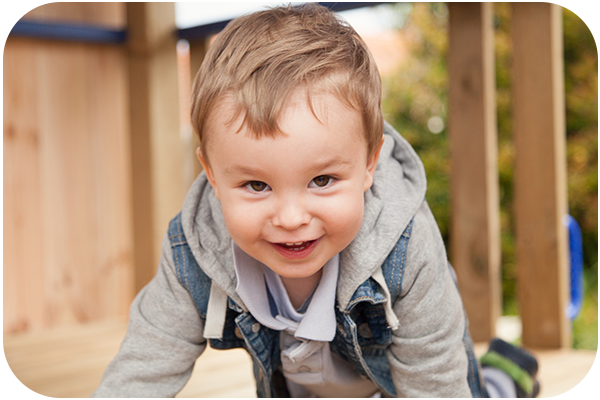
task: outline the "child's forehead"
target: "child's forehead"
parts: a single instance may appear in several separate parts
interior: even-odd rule
[[[324,170],[333,171],[337,173],[352,170],[367,159],[368,147],[363,134],[359,116],[352,113],[350,109],[338,107],[338,112],[330,117],[326,124],[311,116],[311,112],[306,105],[302,105],[297,112],[291,111],[289,118],[284,118],[281,125],[282,133],[274,137],[253,137],[246,127],[239,131],[235,128],[241,123],[237,120],[233,126],[226,126],[220,117],[215,117],[217,121],[221,120],[221,124],[214,127],[210,134],[207,156],[213,168],[222,172],[221,178],[233,179],[240,176],[258,178],[259,180],[272,179],[277,176],[287,176],[291,182],[292,177],[300,179]]]
[[[273,110],[269,113],[277,122],[277,126],[297,113],[303,113],[306,118],[314,118],[322,124],[329,124],[331,120],[336,120],[330,117],[342,108],[347,112],[357,115],[358,119],[362,119],[362,114],[348,104],[341,101],[334,94],[324,90],[320,90],[309,93],[303,86],[294,90],[288,97],[279,111]],[[228,93],[216,101],[208,114],[205,127],[212,132],[222,130],[213,128],[226,126],[228,131],[232,129],[236,132],[244,131],[251,136],[256,138],[285,136],[285,133],[277,130],[258,132],[242,128],[248,128],[245,124],[248,118],[247,114],[257,114],[256,110],[250,109],[240,105],[233,94]]]
[[[227,147],[230,141],[235,139],[240,135],[266,145],[273,140],[285,141],[288,137],[289,129],[296,131],[296,127],[306,125],[306,131],[302,132],[302,136],[311,137],[313,141],[320,138],[310,135],[309,131],[321,127],[340,133],[339,140],[344,141],[358,142],[368,150],[368,145],[361,114],[341,102],[333,95],[325,92],[313,95],[310,102],[304,91],[297,91],[289,100],[283,110],[279,113],[277,131],[269,132],[253,132],[245,122],[245,115],[249,110],[241,110],[237,116],[235,99],[231,96],[221,99],[212,110],[207,121],[205,143],[206,156],[210,158],[211,149]]]

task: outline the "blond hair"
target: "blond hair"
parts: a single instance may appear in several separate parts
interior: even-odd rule
[[[195,79],[192,92],[191,122],[200,140],[202,154],[206,161],[206,123],[211,111],[219,101],[226,97],[233,98],[234,110],[230,123],[244,113],[243,125],[257,138],[285,134],[279,129],[278,119],[292,93],[300,87],[305,87],[311,109],[317,118],[312,105],[311,94],[318,92],[332,93],[340,102],[361,113],[369,157],[381,142],[383,131],[383,118],[381,108],[381,81],[376,65],[365,44],[354,29],[326,8],[309,2],[301,7],[277,7],[243,16],[231,21],[219,35],[209,49]]]

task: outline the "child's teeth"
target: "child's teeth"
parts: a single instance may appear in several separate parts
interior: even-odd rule
[[[305,242],[289,243],[286,242],[285,245],[289,246],[300,245]]]

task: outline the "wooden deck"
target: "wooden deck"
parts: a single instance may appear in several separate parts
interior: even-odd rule
[[[68,329],[64,328],[48,332],[4,337],[4,348],[7,361],[14,374],[25,386],[38,393],[53,397],[88,397],[99,383],[104,369],[117,352],[126,329],[126,323],[121,321],[89,324]],[[196,364],[192,378],[177,397],[255,397],[255,386],[252,375],[250,357],[242,350],[216,351],[208,348]],[[539,397],[550,397],[564,393],[578,384],[589,371],[594,361],[596,352],[577,350],[558,350],[552,351],[535,352],[540,362],[540,378],[542,389]],[[476,345],[476,351],[479,355],[486,350],[486,345]],[[27,389],[22,388],[22,393],[27,393]]]

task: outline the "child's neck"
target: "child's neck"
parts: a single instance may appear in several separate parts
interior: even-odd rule
[[[282,282],[286,290],[293,307],[297,310],[301,307],[304,302],[312,292],[321,279],[322,273],[322,268],[318,272],[311,276],[303,278],[289,278],[280,276]]]

